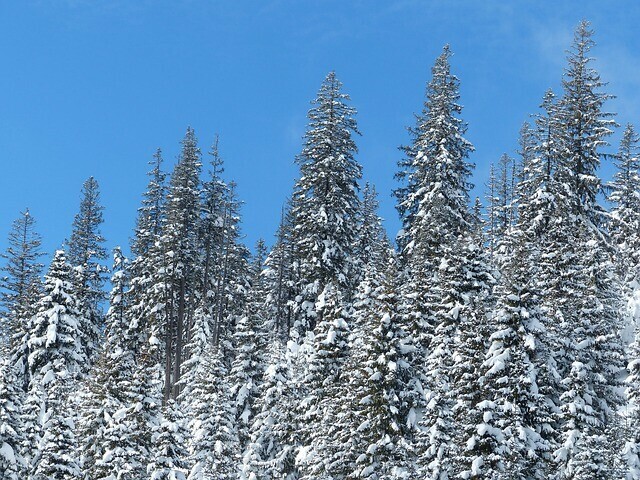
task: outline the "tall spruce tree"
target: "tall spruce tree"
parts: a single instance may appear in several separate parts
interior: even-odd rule
[[[332,283],[328,283],[318,299],[316,307],[321,321],[315,326],[313,338],[308,337],[308,351],[309,359],[305,366],[304,389],[304,397],[300,400],[299,410],[302,417],[300,424],[302,444],[297,457],[297,462],[300,466],[300,479],[327,478],[344,473],[340,458],[342,444],[336,440],[335,428],[341,410],[334,408],[341,392],[341,383],[346,378],[344,370],[349,356],[349,316],[340,294],[340,290]]]
[[[153,288],[162,292],[164,309],[159,328],[164,341],[165,399],[177,398],[180,388],[179,383],[184,357],[184,347],[198,297],[195,279],[198,272],[197,257],[197,228],[199,220],[201,155],[193,129],[189,127],[182,142],[182,150],[171,177],[166,203],[166,212],[159,245],[162,258],[161,272],[156,272],[156,284]]]
[[[9,361],[5,361],[0,366],[0,478],[8,480],[18,480],[25,477],[26,464],[20,453],[23,440],[23,431],[21,422],[20,407],[19,401],[21,397],[19,394],[15,371]]]
[[[417,126],[411,130],[413,143],[404,149],[406,157],[399,165],[401,170],[397,175],[405,184],[395,192],[404,228],[398,238],[403,266],[402,309],[407,331],[412,336],[413,351],[410,361],[413,371],[411,385],[414,392],[405,394],[411,405],[406,423],[412,429],[416,428],[417,409],[430,405],[430,412],[423,418],[432,433],[419,440],[425,466],[429,465],[428,478],[445,478],[449,473],[447,446],[451,442],[452,416],[450,401],[443,397],[450,385],[448,368],[457,318],[447,312],[451,309],[444,301],[449,292],[441,279],[444,268],[454,268],[454,278],[463,274],[467,266],[458,262],[454,256],[462,252],[457,247],[459,239],[470,235],[469,195],[471,166],[467,159],[474,147],[463,137],[467,125],[459,118],[462,108],[459,104],[459,80],[451,72],[449,47],[445,46],[433,67],[422,114],[417,117]]]
[[[617,262],[618,270],[623,279],[627,282],[636,280],[638,273],[638,257],[640,249],[640,238],[638,234],[640,227],[640,164],[639,145],[640,139],[632,124],[628,124],[625,128],[616,159],[616,172],[612,180],[608,185],[609,190],[608,201],[613,203],[614,207],[611,212],[611,239],[613,243],[620,251],[620,257]]]
[[[351,448],[352,469],[347,478],[387,479],[404,478],[411,473],[411,461],[402,428],[406,417],[406,406],[403,402],[402,392],[406,386],[408,366],[403,345],[405,334],[398,314],[397,275],[396,259],[392,257],[387,260],[386,265],[369,265],[364,279],[359,287],[354,308],[354,339],[352,343],[353,353],[342,396],[343,402],[352,402],[348,407],[353,410],[351,425],[347,425],[343,434],[351,438],[346,444]]]
[[[629,410],[628,417],[629,417],[628,428],[624,430],[627,437],[622,455],[626,465],[626,480],[640,480],[640,330],[636,329],[636,334],[634,340],[631,345],[629,354],[630,360],[627,367],[628,375],[626,380],[627,386],[627,397]]]
[[[154,435],[154,448],[153,457],[148,467],[149,477],[150,480],[185,480],[187,468],[185,461],[187,454],[185,446],[185,435],[183,422],[183,418],[178,407],[173,400],[169,400],[163,408],[163,414],[161,422],[157,430]]]
[[[29,367],[32,378],[31,386],[41,381],[54,367],[64,369],[65,375],[70,377],[81,372],[86,361],[86,357],[80,342],[82,319],[78,306],[79,302],[75,289],[74,276],[71,266],[67,262],[64,250],[57,250],[45,278],[43,295],[37,303],[37,313],[32,320],[28,342],[31,353],[29,357]]]
[[[361,177],[361,166],[355,159],[357,148],[352,135],[359,134],[355,118],[356,110],[348,105],[349,96],[342,92],[342,85],[333,71],[324,80],[308,114],[309,122],[304,139],[304,146],[296,161],[300,168],[300,177],[295,185],[292,204],[295,238],[295,249],[300,275],[299,292],[296,301],[298,332],[303,333],[314,328],[319,319],[314,307],[318,297],[330,282],[339,289],[345,301],[349,301],[354,290],[355,250],[360,201],[358,194],[358,183]]]
[[[81,192],[82,197],[79,211],[74,218],[71,235],[68,241],[68,261],[75,270],[76,274],[77,293],[83,318],[81,327],[82,339],[82,347],[89,362],[93,360],[98,351],[103,319],[100,305],[105,295],[103,291],[106,268],[101,264],[107,257],[107,253],[103,245],[105,240],[100,231],[103,220],[103,207],[100,202],[100,193],[98,184],[94,177],[89,177],[83,184]]]
[[[256,414],[253,419],[249,444],[243,456],[242,474],[249,480],[264,480],[272,478],[280,478],[284,480],[292,480],[296,478],[295,457],[295,444],[293,440],[293,431],[296,427],[295,422],[295,411],[290,407],[296,400],[292,386],[291,373],[283,347],[279,342],[273,342],[269,349],[269,364],[264,373],[262,393],[256,404]]]
[[[197,369],[192,393],[191,416],[189,423],[191,434],[189,446],[190,462],[189,480],[207,480],[211,478],[230,480],[238,478],[238,467],[239,451],[235,412],[229,389],[228,374],[222,354],[209,344]]]
[[[270,319],[274,329],[280,339],[288,339],[293,324],[294,316],[293,308],[296,294],[298,263],[295,256],[294,247],[294,228],[289,202],[286,207],[282,209],[281,220],[276,235],[276,241],[266,258],[264,276],[266,293],[265,294],[265,314]]]
[[[35,220],[27,208],[13,224],[8,239],[9,245],[6,251],[1,256],[5,261],[2,271],[4,275],[0,279],[0,305],[3,311],[0,329],[0,341],[6,341],[9,345],[9,357],[15,371],[15,380],[23,391],[27,391],[29,383],[28,357],[30,352],[28,347],[29,321],[36,312],[34,299],[40,296],[42,287],[40,277],[43,267],[39,260],[42,255],[40,235],[35,231]]]
[[[440,245],[451,241],[451,234],[461,232],[466,228],[469,181],[472,165],[466,160],[474,147],[463,137],[467,127],[463,120],[459,118],[462,108],[459,104],[459,80],[451,71],[450,64],[451,50],[447,44],[432,69],[432,78],[427,87],[426,99],[422,113],[417,116],[417,125],[409,130],[413,140],[411,145],[402,148],[406,156],[399,164],[400,170],[395,176],[405,184],[396,190],[395,194],[398,200],[398,208],[403,224],[403,230],[398,239],[406,262],[420,264],[425,260],[432,264]]]
[[[605,433],[615,420],[616,411],[622,400],[619,395],[620,373],[625,365],[620,335],[620,298],[615,285],[609,246],[601,229],[603,208],[597,204],[597,196],[602,190],[602,182],[597,173],[601,156],[600,151],[614,124],[610,114],[603,112],[604,103],[610,96],[600,91],[604,84],[591,65],[590,50],[594,44],[589,24],[583,20],[577,28],[563,83],[564,94],[559,103],[558,114],[565,127],[561,139],[561,154],[555,175],[562,188],[556,198],[559,212],[552,224],[556,255],[561,255],[556,265],[556,283],[551,292],[547,292],[547,301],[554,297],[555,320],[559,324],[560,348],[556,360],[561,380],[559,442],[555,457],[559,463],[558,478],[608,478],[613,472],[613,461],[605,452]]]
[[[164,211],[166,192],[166,174],[162,169],[163,159],[161,149],[158,148],[149,164],[153,167],[148,173],[149,180],[146,191],[144,192],[141,206],[138,211],[134,233],[134,237],[131,242],[131,251],[137,256],[146,254],[152,248],[159,237],[164,219]]]
[[[74,416],[71,409],[70,394],[73,381],[84,368],[87,360],[86,353],[82,348],[80,327],[84,324],[78,307],[80,303],[74,289],[76,285],[73,272],[66,260],[64,251],[57,250],[44,281],[44,296],[37,302],[37,313],[32,321],[28,343],[30,348],[29,365],[31,378],[29,388],[29,394],[36,398],[44,415],[30,419],[36,424],[30,427],[42,433],[38,445],[31,445],[32,454],[30,478],[36,480],[78,478],[80,474],[77,460],[74,430]]]

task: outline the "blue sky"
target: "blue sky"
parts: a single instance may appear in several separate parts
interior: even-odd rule
[[[399,226],[391,195],[400,145],[407,141],[406,126],[413,124],[413,113],[420,110],[432,62],[446,42],[454,50],[453,69],[460,78],[464,117],[469,124],[468,138],[476,147],[475,193],[482,194],[489,164],[505,152],[514,153],[519,127],[536,108],[546,88],[559,88],[566,49],[571,43],[573,28],[583,17],[591,21],[597,33],[594,55],[609,92],[619,96],[607,105],[621,124],[640,121],[640,38],[636,33],[640,17],[640,3],[633,1],[604,2],[448,1],[265,1],[27,0],[0,4],[0,249],[4,250],[11,221],[28,205],[36,218],[48,253],[65,239],[78,206],[81,183],[92,174],[99,181],[106,210],[103,231],[110,247],[128,244],[140,198],[146,184],[147,162],[157,147],[163,148],[168,167],[173,166],[186,126],[194,127],[204,152],[219,132],[221,152],[226,162],[226,178],[236,180],[243,207],[243,228],[250,246],[261,236],[271,243],[279,219],[280,208],[298,172],[292,160],[300,149],[309,105],[326,73],[334,68],[359,111],[359,158],[367,180],[376,183],[388,229],[393,235]]]

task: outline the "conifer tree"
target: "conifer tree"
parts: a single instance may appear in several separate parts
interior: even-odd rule
[[[189,447],[191,468],[188,476],[188,480],[202,480],[213,478],[224,480],[238,479],[238,463],[239,455],[238,440],[235,422],[235,410],[233,406],[227,378],[228,374],[221,354],[209,346],[205,352],[196,372],[195,383],[192,393],[194,400],[191,406],[191,417],[189,425],[191,432],[191,438]]]
[[[82,315],[82,324],[80,328],[82,335],[82,347],[90,363],[98,352],[100,335],[103,324],[102,314],[100,310],[100,303],[104,298],[103,288],[105,281],[104,275],[107,269],[100,263],[107,258],[107,253],[103,245],[105,240],[100,231],[103,220],[102,214],[104,209],[100,202],[100,195],[98,183],[93,177],[89,177],[84,183],[81,191],[82,197],[79,211],[74,218],[71,235],[68,241],[68,260],[71,266],[75,269],[77,294]]]
[[[450,63],[451,51],[446,45],[432,68],[432,78],[429,83],[423,113],[417,117],[417,126],[412,130],[413,144],[404,148],[406,159],[399,163],[400,171],[397,175],[405,184],[396,191],[403,227],[399,242],[403,267],[403,321],[411,338],[413,350],[410,361],[413,370],[410,385],[414,393],[403,394],[411,404],[407,421],[409,428],[415,430],[418,407],[423,408],[428,401],[433,408],[425,419],[434,430],[427,445],[420,445],[430,459],[427,463],[433,466],[428,478],[444,478],[439,475],[448,475],[448,467],[432,464],[434,457],[448,461],[445,444],[449,443],[452,425],[451,408],[430,396],[425,398],[427,387],[445,393],[449,386],[447,366],[451,359],[447,357],[453,352],[451,341],[456,328],[456,319],[448,313],[451,308],[444,302],[448,286],[440,280],[442,268],[453,268],[453,279],[465,272],[466,264],[455,264],[455,255],[462,251],[455,248],[460,239],[470,234],[469,196],[471,165],[467,159],[474,147],[463,137],[467,125],[459,118],[462,108],[459,104],[459,80],[451,72]]]
[[[589,22],[583,20],[576,29],[573,44],[567,59],[568,64],[563,81],[563,96],[560,101],[559,107],[562,120],[566,126],[566,131],[563,137],[563,169],[559,172],[561,181],[565,183],[572,193],[571,204],[574,214],[584,213],[596,221],[598,214],[597,196],[602,191],[602,182],[597,173],[600,163],[600,148],[607,145],[606,138],[612,134],[612,128],[616,125],[611,113],[603,111],[604,103],[612,96],[600,90],[605,84],[601,79],[599,74],[591,65],[590,50],[595,44]]]
[[[613,244],[617,246],[620,251],[620,258],[617,263],[622,278],[628,282],[635,280],[637,275],[638,255],[640,248],[640,240],[638,234],[640,227],[640,157],[638,153],[638,143],[640,139],[632,124],[628,124],[625,129],[616,158],[616,165],[617,169],[612,182],[608,184],[609,192],[608,201],[615,205],[611,213],[612,220],[611,231]]]
[[[6,323],[0,327],[0,337],[4,337],[10,346],[9,355],[16,375],[15,379],[22,390],[26,392],[29,382],[28,361],[29,351],[28,344],[29,322],[31,317],[36,313],[34,307],[34,298],[40,297],[41,283],[40,276],[43,266],[38,259],[43,255],[40,249],[41,243],[41,238],[35,230],[35,220],[27,208],[13,224],[8,238],[9,246],[4,254],[0,255],[6,262],[2,269],[4,275],[0,280],[0,303]]]
[[[252,285],[249,291],[244,315],[239,319],[236,325],[233,340],[235,354],[231,367],[230,373],[232,385],[231,392],[236,412],[237,426],[241,452],[247,447],[250,434],[249,430],[256,412],[256,403],[259,396],[264,370],[264,353],[267,343],[263,310],[264,302],[264,285],[261,273],[266,248],[259,241],[256,250],[256,254],[252,267]]]
[[[474,147],[462,137],[466,131],[466,124],[459,118],[462,108],[459,104],[459,80],[451,72],[449,60],[452,54],[447,44],[432,69],[432,78],[427,87],[426,99],[422,113],[417,116],[417,126],[411,129],[413,144],[403,148],[406,158],[399,163],[400,170],[396,177],[406,183],[395,192],[398,199],[398,208],[403,224],[402,234],[399,239],[404,257],[410,262],[414,256],[418,265],[424,259],[431,263],[440,244],[447,242],[451,232],[461,232],[466,226],[466,216],[471,165],[466,159]],[[446,229],[439,227],[446,225]]]
[[[162,257],[162,275],[158,275],[154,288],[162,292],[164,308],[163,317],[159,328],[164,341],[165,384],[164,399],[177,398],[179,391],[179,383],[182,366],[185,341],[193,316],[193,309],[197,302],[198,295],[195,282],[197,271],[197,229],[199,217],[201,155],[193,129],[188,128],[182,143],[182,150],[171,177],[167,199],[167,207],[159,245]]]
[[[165,305],[166,291],[161,269],[163,264],[159,239],[155,234],[149,251],[136,257],[130,265],[131,278],[128,289],[125,293],[126,305],[125,311],[127,328],[125,332],[127,351],[122,357],[127,369],[131,368],[131,374],[123,378],[129,386],[123,393],[124,402],[116,413],[112,427],[114,432],[120,432],[121,440],[118,454],[123,461],[131,460],[127,463],[126,474],[134,478],[146,478],[148,465],[154,445],[152,435],[160,421],[160,408],[163,399],[166,367],[164,351]],[[130,365],[131,351],[135,360],[134,365]]]
[[[256,405],[256,414],[251,425],[251,437],[243,458],[242,473],[247,480],[265,480],[271,478],[281,478],[285,480],[292,480],[296,478],[295,457],[295,446],[293,440],[292,430],[296,427],[294,417],[294,411],[291,406],[295,399],[291,383],[291,372],[282,345],[278,342],[273,342],[269,350],[269,365],[266,369],[264,375],[262,393]]]
[[[627,386],[627,398],[630,409],[629,420],[629,427],[625,432],[628,437],[622,452],[622,456],[626,465],[625,480],[640,480],[640,338],[638,329],[636,329],[636,334],[633,342],[630,347],[630,360],[627,368],[628,376],[626,380]]]
[[[406,407],[403,403],[402,393],[407,380],[408,366],[403,349],[404,332],[399,318],[397,306],[397,276],[395,259],[390,258],[385,266],[381,265],[378,269],[369,264],[365,278],[359,287],[354,315],[354,335],[358,340],[352,342],[354,352],[352,358],[353,365],[348,371],[348,381],[344,383],[343,400],[352,404],[348,407],[353,409],[353,424],[343,433],[352,438],[347,444],[351,447],[355,467],[347,478],[389,479],[402,478],[411,471],[411,463],[402,427],[406,416]]]
[[[361,167],[354,158],[358,150],[352,136],[359,133],[355,119],[356,110],[348,105],[349,96],[342,92],[342,84],[332,71],[324,80],[308,114],[309,122],[305,135],[303,150],[296,160],[300,168],[300,176],[294,188],[292,211],[295,227],[295,251],[299,262],[300,282],[296,308],[299,334],[313,329],[317,321],[314,306],[318,297],[329,283],[340,290],[345,301],[349,301],[354,289],[355,258],[354,254],[357,230],[357,216],[360,209],[360,201],[358,195],[358,183],[361,177]]]
[[[293,309],[298,281],[296,273],[298,264],[294,251],[294,226],[289,204],[282,211],[281,220],[276,235],[276,240],[265,261],[264,279],[265,283],[265,314],[272,324],[280,339],[288,339],[293,323]]]
[[[18,390],[19,386],[15,379],[15,374],[10,362],[6,361],[0,365],[0,478],[8,480],[18,480],[25,477],[26,465],[20,453],[23,434],[20,413],[20,406],[17,402],[20,398]]]
[[[86,358],[80,344],[82,319],[78,307],[79,301],[74,289],[73,274],[63,250],[57,250],[44,281],[44,294],[37,304],[37,313],[32,321],[28,343],[31,353],[29,357],[29,368],[32,379],[30,387],[39,382],[54,368],[64,369],[65,375],[72,376],[82,371]]]
[[[615,412],[620,404],[620,373],[625,364],[620,335],[620,296],[616,289],[608,246],[601,230],[603,209],[597,204],[597,195],[601,192],[602,182],[596,171],[600,163],[600,148],[604,145],[614,123],[602,109],[609,95],[599,91],[604,84],[591,65],[590,50],[594,43],[588,22],[582,22],[577,28],[563,83],[565,93],[559,104],[559,114],[565,126],[561,142],[562,154],[555,174],[562,187],[562,196],[557,196],[560,214],[554,221],[555,252],[558,257],[555,287],[547,299],[553,294],[562,347],[555,360],[561,377],[559,447],[555,453],[559,466],[559,478],[609,478],[613,472],[613,461],[605,452],[605,433],[615,420]]]
[[[144,192],[141,206],[138,210],[138,214],[133,238],[131,244],[132,253],[138,256],[144,255],[148,253],[160,236],[162,226],[164,219],[164,212],[166,192],[166,174],[162,170],[163,159],[161,150],[159,147],[149,163],[153,168],[148,173],[149,180],[146,191]]]
[[[335,464],[342,450],[342,445],[335,440],[335,426],[339,412],[333,408],[341,391],[340,383],[344,378],[344,370],[349,354],[349,336],[348,315],[337,287],[330,282],[319,297],[316,310],[320,319],[314,330],[314,335],[309,346],[309,358],[306,368],[304,382],[305,394],[300,403],[302,445],[297,456],[297,462],[300,466],[301,479],[323,478],[340,472],[340,466]]]
[[[185,442],[183,419],[177,406],[172,399],[164,406],[162,420],[154,437],[154,442],[155,446],[152,460],[148,467],[150,480],[186,480],[186,467],[185,460],[187,453],[184,446]]]
[[[44,295],[37,304],[37,313],[33,319],[28,343],[30,349],[29,364],[31,379],[28,394],[34,397],[34,406],[40,405],[44,414],[42,422],[38,427],[38,417],[30,419],[37,424],[28,428],[41,429],[41,438],[38,446],[30,445],[31,451],[37,451],[32,460],[30,478],[39,480],[47,478],[79,478],[80,472],[75,456],[76,452],[73,417],[68,400],[72,381],[82,370],[86,361],[85,353],[81,348],[81,317],[78,309],[79,299],[75,296],[73,271],[66,261],[65,254],[62,250],[57,250],[44,282]]]
[[[161,241],[165,220],[167,187],[165,181],[167,176],[162,170],[162,157],[158,149],[151,163],[153,167],[148,173],[149,181],[138,213],[135,234],[130,247],[135,255],[128,268],[130,277],[127,295],[127,334],[136,362],[131,381],[131,398],[128,413],[125,419],[130,421],[138,451],[147,453],[151,445],[151,437],[150,430],[157,421],[160,398],[157,397],[158,390],[164,382],[167,367],[165,351],[166,343],[165,331],[169,286],[165,272],[166,259]],[[138,475],[146,475],[146,466]]]

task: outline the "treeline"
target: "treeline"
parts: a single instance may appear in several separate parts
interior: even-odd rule
[[[503,156],[489,178],[486,208],[470,199],[473,145],[466,139],[457,77],[451,72],[449,47],[435,60],[425,98],[398,168],[397,208],[403,224],[394,248],[382,227],[375,188],[364,181],[357,157],[355,112],[334,73],[327,75],[311,108],[302,150],[296,159],[300,171],[271,248],[259,241],[252,254],[242,242],[240,207],[233,182],[225,181],[217,138],[207,155],[202,155],[193,129],[187,129],[177,163],[169,178],[163,170],[161,150],[156,151],[130,247],[131,259],[114,250],[107,312],[103,312],[107,271],[98,183],[91,177],[83,186],[83,201],[64,249],[57,250],[44,277],[40,244],[33,217],[26,211],[14,222],[4,257],[2,373],[0,377],[0,479],[170,480],[365,479],[640,479],[640,335],[628,346],[620,333],[631,324],[624,306],[638,288],[640,244],[640,139],[630,124],[624,130],[612,182],[604,183],[598,173],[607,139],[618,125],[605,107],[609,96],[590,56],[593,40],[588,22],[578,25],[559,93],[545,92],[539,111],[521,128],[518,157]],[[603,193],[612,208],[602,206]]]

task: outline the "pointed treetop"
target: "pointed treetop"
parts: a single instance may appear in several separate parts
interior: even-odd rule
[[[224,171],[223,162],[219,152],[219,134],[216,133],[214,139],[213,143],[209,152],[208,152],[211,158],[210,163],[212,169],[211,173],[212,179],[217,180]]]

